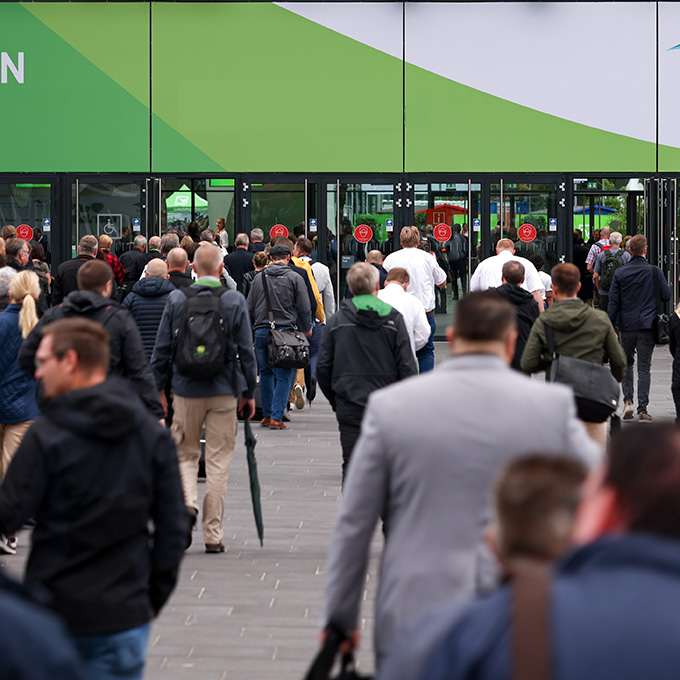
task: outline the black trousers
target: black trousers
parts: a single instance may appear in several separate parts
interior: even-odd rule
[[[462,296],[464,296],[466,292],[466,258],[462,258],[456,261],[449,261],[449,265],[452,275],[452,288],[453,296],[456,300],[459,296],[457,279],[460,278],[461,284]]]
[[[344,482],[352,453],[361,432],[361,422],[354,422],[338,421],[343,462],[342,463],[342,481]]]

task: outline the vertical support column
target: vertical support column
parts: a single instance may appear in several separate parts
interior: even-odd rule
[[[53,185],[52,194],[53,206],[51,231],[49,235],[51,250],[51,263],[52,271],[56,271],[59,264],[71,258],[72,222],[72,179],[70,175],[60,174]]]
[[[573,262],[573,183],[572,176],[562,176],[562,180],[557,186],[557,201],[556,212],[558,221],[557,242],[557,253],[559,262]]]
[[[480,261],[491,254],[490,212],[491,208],[491,193],[490,186],[492,179],[484,178],[481,182],[481,204],[480,208],[481,230],[478,235],[479,240],[478,243],[481,243],[480,254]],[[499,215],[502,214],[503,207],[499,202]],[[470,241],[470,248],[477,247],[473,243],[474,239]]]

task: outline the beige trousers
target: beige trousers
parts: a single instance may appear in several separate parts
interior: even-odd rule
[[[171,430],[177,447],[180,474],[187,507],[199,511],[198,500],[197,479],[201,448],[200,443],[203,425],[206,431],[205,457],[206,475],[206,490],[203,506],[202,528],[205,544],[219,544],[223,537],[222,527],[229,470],[233,459],[237,426],[237,399],[232,395],[198,398],[190,398],[173,395],[174,416]]]
[[[608,421],[597,423],[582,421],[590,438],[596,443],[601,446],[603,450],[606,450],[607,444],[607,431]]]
[[[3,479],[14,456],[26,433],[34,421],[30,420],[19,423],[11,424],[0,424],[0,441],[1,445],[0,454],[0,480]]]

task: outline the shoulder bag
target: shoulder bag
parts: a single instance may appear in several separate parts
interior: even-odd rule
[[[653,276],[654,285],[657,308],[657,313],[655,317],[652,330],[654,331],[656,345],[664,345],[669,344],[669,316],[663,312],[663,304],[660,297],[660,284],[659,277],[663,274],[658,267],[654,267]]]
[[[550,382],[562,383],[570,386],[573,390],[579,419],[588,422],[603,422],[617,410],[620,390],[619,385],[608,367],[588,361],[565,355],[558,355],[555,351],[553,328],[543,321],[548,348],[548,352],[552,360],[549,376]]]
[[[340,655],[340,674],[333,676],[332,680],[373,680],[368,676],[360,675],[356,669],[353,653],[340,654],[339,650],[340,646],[347,638],[340,627],[332,623],[326,628],[326,639],[324,644],[305,676],[305,680],[331,680],[331,673],[337,656]]]
[[[268,343],[268,363],[272,368],[295,369],[304,369],[310,364],[310,350],[309,343],[305,335],[294,326],[292,330],[286,329],[276,329],[267,279],[266,270],[261,275],[268,312],[270,327]]]

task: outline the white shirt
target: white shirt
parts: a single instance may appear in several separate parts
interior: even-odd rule
[[[335,313],[335,299],[333,286],[329,268],[321,262],[313,262],[309,256],[302,256],[300,259],[313,264],[310,265],[319,291],[322,297],[326,320]]]
[[[413,354],[427,343],[431,330],[423,304],[413,295],[404,291],[400,284],[389,282],[382,290],[378,291],[378,297],[402,314],[408,332]]]
[[[435,256],[415,247],[409,247],[396,251],[386,257],[382,266],[388,271],[393,268],[400,267],[405,269],[409,272],[410,282],[408,288],[408,292],[413,294],[423,305],[427,313],[435,309],[435,287],[446,282],[447,278],[446,274],[437,263]]]
[[[539,276],[543,284],[544,290],[542,293],[542,297],[545,302],[546,299],[546,291],[552,291],[552,280],[550,275],[542,271],[538,271]]]
[[[502,286],[502,269],[505,263],[511,260],[518,261],[525,267],[525,278],[520,287],[530,292],[539,291],[544,292],[544,287],[540,277],[534,266],[529,260],[512,254],[511,250],[504,250],[499,254],[488,258],[479,263],[470,280],[470,291],[481,291]]]

